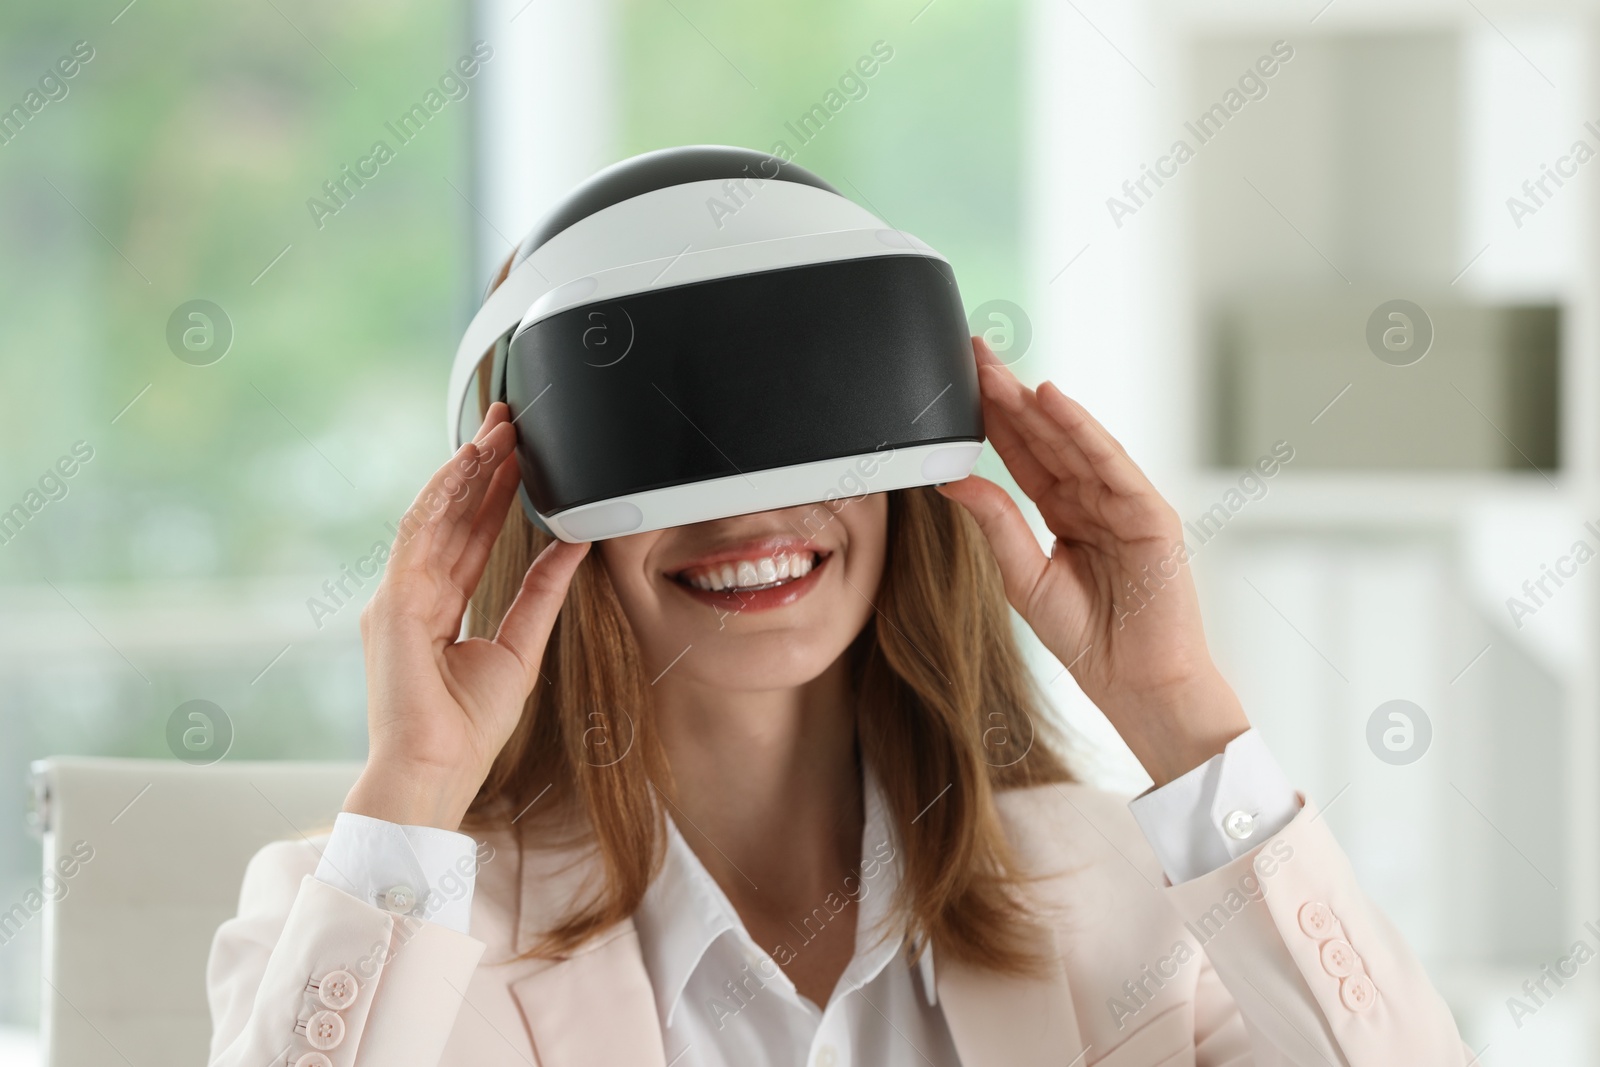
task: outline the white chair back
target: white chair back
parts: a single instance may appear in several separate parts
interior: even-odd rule
[[[358,763],[223,762],[201,767],[174,760],[55,757],[33,764],[36,810],[44,840],[43,891],[24,901],[24,909],[43,913],[41,1016],[44,1067],[120,1064],[143,1067],[206,1063],[211,1023],[204,988],[205,965],[215,928],[236,911],[241,880],[249,857],[270,840],[308,836],[329,827],[362,766]]]

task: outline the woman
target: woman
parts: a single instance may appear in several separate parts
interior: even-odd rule
[[[1415,957],[1361,890],[1318,812],[1285,782],[1208,655],[1177,518],[1128,455],[1083,408],[1049,383],[1030,390],[974,338],[988,438],[1057,538],[1046,556],[1008,492],[983,478],[742,516],[579,545],[551,540],[511,506],[518,480],[506,405],[491,405],[478,432],[420,493],[362,621],[369,689],[370,758],[329,836],[263,848],[246,873],[238,915],[218,929],[208,969],[216,1065],[828,1065],[1468,1064],[1473,1059]],[[1009,602],[1118,730],[1156,784],[1129,804],[1073,781],[1012,639]]]

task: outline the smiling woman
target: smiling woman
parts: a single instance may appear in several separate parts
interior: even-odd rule
[[[247,874],[240,913],[217,930],[210,963],[214,1065],[242,1067],[277,1048],[308,969],[340,997],[303,1021],[300,1067],[353,1036],[373,1062],[465,1066],[504,1050],[454,1022],[465,1000],[527,1062],[774,1067],[778,1064],[1072,1062],[1099,1048],[1103,1067],[1152,1067],[1159,1063],[1470,1063],[1448,1011],[1409,949],[1361,890],[1326,826],[1273,760],[1207,652],[1192,578],[1178,567],[1130,624],[1117,596],[1182,545],[1182,523],[1125,451],[1085,409],[1048,382],[1029,390],[979,338],[969,342],[987,437],[1055,539],[1047,556],[1011,494],[980,476],[851,495],[814,527],[815,501],[742,512],[703,500],[698,521],[636,523],[597,542],[559,539],[514,499],[546,452],[527,448],[500,381],[501,342],[479,360],[475,411],[448,410],[477,430],[416,498],[447,501],[397,543],[361,623],[368,667],[370,758],[324,841],[268,846]],[[1156,784],[1130,804],[1078,783],[1012,630],[1012,608],[1101,710]],[[401,943],[356,989],[341,969],[350,929]],[[591,212],[699,212],[694,196],[666,202],[641,190]],[[471,899],[439,891],[482,846],[515,860],[476,868]],[[564,203],[522,246],[590,232]],[[510,322],[517,251],[500,268],[485,304]],[[704,381],[718,358],[712,345],[682,345],[671,357]],[[932,344],[902,361],[944,379],[943,353]],[[821,416],[829,400],[786,397],[802,420]],[[881,892],[839,896],[871,866]],[[576,366],[583,346],[571,339],[543,355]],[[524,335],[550,299],[525,292]],[[548,405],[537,412],[544,440],[561,428]],[[867,360],[872,343],[858,338],[845,354]],[[1243,994],[1268,985],[1286,1006]],[[677,164],[705,149],[650,156]],[[615,447],[642,445],[614,424]],[[476,320],[461,351],[481,351]],[[721,474],[689,468],[679,484]]]
[[[1586,124],[1600,43],[1582,0],[1483,8],[1416,0],[1306,7],[1128,0],[748,4],[739,0],[394,0],[351,3],[0,3],[0,770],[14,780],[54,754],[133,761],[104,792],[95,855],[51,912],[71,798],[41,771],[33,841],[19,789],[0,808],[0,1067],[10,1027],[38,1033],[33,1063],[214,1061],[220,1067],[955,1067],[1471,1063],[1457,1036],[1509,1062],[1600,1063],[1600,982],[1570,950],[1600,898],[1600,609],[1600,421],[1585,417],[1600,347],[1581,343],[1600,306],[1590,187],[1600,123]],[[618,184],[611,228],[566,217],[489,294],[495,336],[459,345],[500,262],[585,177],[643,153],[732,144],[756,150],[675,201]],[[244,784],[248,811],[217,800],[224,783]]]

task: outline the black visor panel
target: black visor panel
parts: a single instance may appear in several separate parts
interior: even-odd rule
[[[962,304],[951,269],[943,261],[917,256],[893,255],[783,269],[652,291],[571,309],[534,324],[513,338],[506,367],[506,397],[517,420],[520,457],[530,496],[542,514],[654,489],[891,448],[983,437],[976,372]]]

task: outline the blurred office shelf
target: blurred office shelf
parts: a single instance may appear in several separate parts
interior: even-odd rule
[[[1083,10],[1117,49],[1074,44],[1064,57],[1039,50],[1038,293],[1049,309],[1038,340],[1062,355],[1038,377],[1061,374],[1131,447],[1184,518],[1213,653],[1290,775],[1324,811],[1363,881],[1421,956],[1485,1067],[1575,1067],[1600,1063],[1600,971],[1590,964],[1519,1026],[1507,1002],[1582,939],[1600,953],[1600,845],[1600,568],[1577,562],[1579,542],[1600,551],[1600,261],[1593,180],[1586,176],[1527,193],[1579,140],[1600,152],[1594,71],[1600,68],[1600,8],[1563,0],[1529,9],[1495,0],[1466,5],[1428,0],[1284,3],[1152,0]],[[1429,745],[1408,763],[1369,744],[1368,723],[1382,703],[1410,700],[1430,719]],[[1431,334],[1425,352],[1400,350],[1412,328]],[[1041,33],[1068,27],[1038,3]],[[1423,314],[1391,319],[1394,300],[1407,300]],[[1108,195],[1138,209],[1107,220]],[[1113,368],[1074,355],[1116,351]],[[1191,155],[1171,163],[1179,139]]]
[[[1345,790],[1328,815],[1373,894],[1405,929],[1486,1065],[1595,1063],[1596,976],[1582,975],[1543,1004],[1522,989],[1581,940],[1600,948],[1583,923],[1600,915],[1594,759],[1597,753],[1596,582],[1571,556],[1579,541],[1600,550],[1600,490],[1591,403],[1597,359],[1582,330],[1593,317],[1593,238],[1579,240],[1589,195],[1574,184],[1536,226],[1510,225],[1505,198],[1582,133],[1584,77],[1595,56],[1535,25],[1512,28],[1529,53],[1519,58],[1465,14],[1411,4],[1409,21],[1352,4],[1320,30],[1272,18],[1190,28],[1190,113],[1200,114],[1270,38],[1292,39],[1295,52],[1262,100],[1219,133],[1195,182],[1193,296],[1197,400],[1192,422],[1206,460],[1182,495],[1197,543],[1196,573],[1222,616],[1216,643],[1264,731],[1323,802]],[[1430,721],[1429,749],[1412,763],[1395,763],[1371,744],[1368,719],[1392,699],[1411,700]],[[1282,440],[1295,457],[1271,479],[1244,476]],[[1513,1016],[1510,997],[1535,1005],[1536,1015]]]
[[[1220,465],[1250,464],[1282,440],[1295,448],[1295,469],[1426,471],[1556,471],[1560,467],[1561,308],[1552,304],[1484,305],[1461,302],[1458,294],[1406,291],[1406,306],[1391,302],[1392,289],[1275,292],[1263,286],[1244,300],[1216,302],[1206,339],[1212,371],[1211,456]]]
[[[1240,487],[1240,478],[1254,469],[1253,464],[1199,469],[1185,487],[1180,511],[1192,519],[1236,490],[1248,501],[1232,515],[1240,528],[1277,529],[1348,527],[1437,528],[1440,524],[1466,519],[1485,506],[1519,509],[1547,505],[1552,501],[1552,484],[1563,500],[1579,500],[1582,490],[1572,477],[1556,471],[1452,472],[1317,470],[1298,469],[1296,458],[1263,483],[1253,500]],[[1591,494],[1600,503],[1600,490]]]

